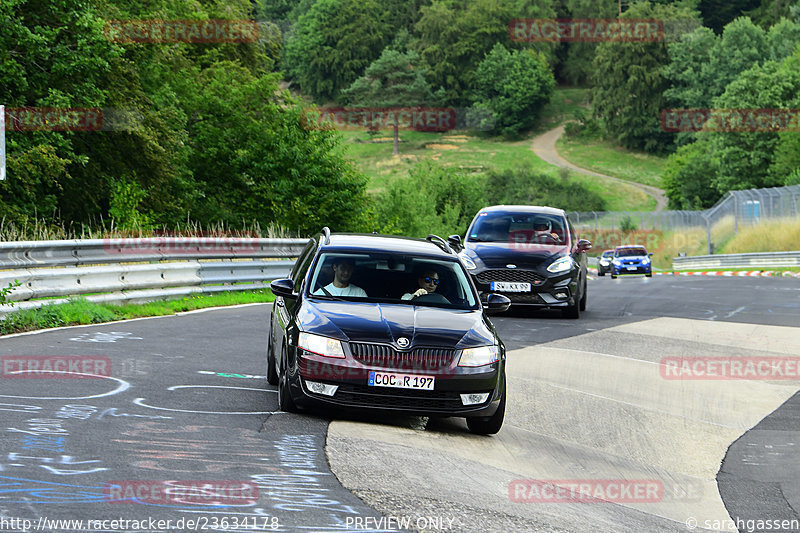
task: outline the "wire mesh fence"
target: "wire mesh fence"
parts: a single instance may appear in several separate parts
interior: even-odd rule
[[[740,227],[754,226],[764,221],[785,218],[800,218],[800,185],[783,187],[730,191],[712,207],[702,211],[672,210],[657,212],[615,211],[568,212],[570,219],[579,230],[589,231],[614,230],[629,231],[634,229],[667,232],[681,231],[690,228],[702,228],[706,233],[707,250],[709,254],[713,253],[712,228],[720,224],[732,225],[734,235]]]

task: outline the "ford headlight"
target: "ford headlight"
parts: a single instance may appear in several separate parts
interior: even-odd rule
[[[304,332],[301,332],[299,336],[298,347],[302,349],[322,356],[338,358],[345,358],[341,341],[331,338]]]
[[[463,350],[459,361],[459,366],[466,367],[477,367],[491,364],[497,362],[499,359],[499,347],[496,345],[465,349]]]
[[[553,273],[557,273],[566,272],[572,269],[575,263],[573,259],[569,256],[565,256],[557,260],[552,263],[547,267],[547,271]]]
[[[477,266],[474,261],[470,258],[464,253],[462,252],[459,256],[464,266],[469,270],[473,270],[477,269]]]

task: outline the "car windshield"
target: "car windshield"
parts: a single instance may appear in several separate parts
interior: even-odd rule
[[[529,213],[490,213],[484,212],[478,214],[477,218],[469,232],[467,240],[475,242],[505,242],[513,244],[530,242],[541,244],[560,245],[566,242],[565,222],[563,217],[556,215]]]
[[[312,298],[393,303],[410,305],[442,307],[456,309],[478,309],[480,305],[468,280],[468,275],[459,262],[415,257],[385,252],[365,253],[332,251],[321,255],[317,261],[310,278],[307,292]]]
[[[644,256],[648,254],[645,249],[641,248],[628,248],[624,249],[617,250],[616,255],[618,257]]]
[[[607,252],[603,252],[602,257],[606,258],[611,257],[613,257],[614,253],[614,251],[605,251]]]

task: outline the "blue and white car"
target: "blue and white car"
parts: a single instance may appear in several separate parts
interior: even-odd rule
[[[644,246],[634,245],[628,245],[626,246],[620,246],[615,248],[614,255],[611,265],[610,274],[612,279],[624,274],[643,274],[648,277],[652,277],[652,268],[651,259],[652,253],[648,253]]]

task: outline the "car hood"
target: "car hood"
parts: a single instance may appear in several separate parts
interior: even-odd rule
[[[565,245],[548,245],[528,243],[499,243],[468,243],[467,249],[472,255],[476,255],[487,268],[506,268],[506,264],[514,264],[518,267],[537,267],[548,264],[560,257],[569,254],[569,247]]]
[[[307,301],[298,317],[301,330],[347,341],[378,343],[390,343],[398,346],[396,342],[399,337],[407,337],[411,342],[410,346],[444,347],[458,349],[495,344],[495,335],[485,322],[481,311],[455,310],[406,304],[326,301]]]

